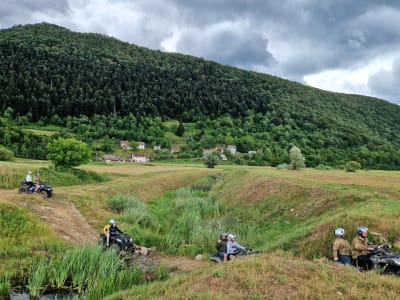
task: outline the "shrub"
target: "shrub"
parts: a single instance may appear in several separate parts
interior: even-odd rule
[[[357,170],[361,169],[361,164],[359,162],[355,161],[350,161],[348,162],[347,162],[345,166],[345,170],[348,172],[355,172]]]
[[[11,161],[13,159],[14,155],[14,153],[10,150],[0,145],[0,161]]]
[[[284,163],[282,164],[280,164],[275,167],[278,169],[288,169],[289,168],[288,164]]]
[[[297,170],[301,168],[305,167],[305,159],[301,152],[299,148],[295,146],[294,146],[290,149],[289,153],[290,161],[289,169],[293,170]]]

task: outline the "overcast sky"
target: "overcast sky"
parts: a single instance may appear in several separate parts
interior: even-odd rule
[[[188,54],[246,69],[267,73],[327,90],[375,96],[400,104],[400,0],[175,0],[2,0],[0,8],[0,28],[7,28],[14,25],[47,22],[66,27],[74,31],[103,33],[137,45],[160,50]]]

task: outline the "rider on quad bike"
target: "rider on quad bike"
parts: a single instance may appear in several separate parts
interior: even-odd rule
[[[107,247],[109,247],[112,243],[112,247],[118,251],[134,251],[135,247],[133,242],[133,238],[127,235],[123,232],[116,226],[117,222],[113,219],[109,221],[109,222],[103,229],[104,233],[100,235],[101,239],[101,243]]]

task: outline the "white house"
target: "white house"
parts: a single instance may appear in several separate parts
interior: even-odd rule
[[[145,143],[143,142],[138,142],[137,149],[142,150],[146,149],[145,148]]]
[[[133,153],[132,151],[130,160],[131,162],[142,163],[146,163],[150,161],[150,157],[148,155],[141,153]]]
[[[236,155],[237,149],[236,145],[228,145],[225,150],[228,150],[232,155]]]

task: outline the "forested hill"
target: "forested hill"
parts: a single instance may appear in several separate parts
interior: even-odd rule
[[[352,158],[349,152],[359,153],[373,151],[373,159],[367,154],[371,166],[379,166],[390,162],[400,168],[400,158],[395,153],[400,144],[400,107],[385,101],[368,97],[327,92],[269,75],[246,71],[190,56],[155,51],[122,42],[104,35],[77,33],[55,25],[42,23],[37,25],[18,26],[0,31],[0,80],[1,114],[8,108],[12,108],[14,115],[30,115],[32,122],[41,119],[45,121],[56,115],[62,118],[81,115],[91,116],[112,114],[116,116],[159,117],[163,119],[179,119],[185,122],[192,122],[207,119],[214,120],[223,117],[240,123],[225,122],[227,127],[240,127],[240,131],[230,130],[233,138],[249,134],[261,145],[269,147],[274,143],[280,143],[279,147],[284,149],[290,144],[296,144],[319,157],[314,163],[327,161],[328,154],[320,154],[328,148],[337,154],[347,150],[347,158]],[[269,134],[256,137],[255,132]],[[385,162],[380,161],[383,155]]]

